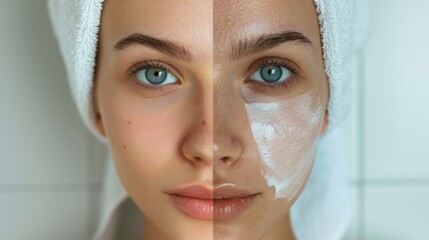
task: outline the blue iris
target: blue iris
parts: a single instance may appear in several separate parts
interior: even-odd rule
[[[178,80],[169,72],[166,69],[158,67],[148,67],[144,69],[137,72],[136,75],[137,79],[146,84],[155,85],[164,85],[174,83]]]

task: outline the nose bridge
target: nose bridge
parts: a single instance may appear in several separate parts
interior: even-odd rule
[[[183,146],[183,153],[187,159],[197,166],[204,166],[211,165],[215,168],[222,169],[226,166],[231,166],[239,159],[243,152],[243,144],[240,131],[245,131],[246,127],[247,118],[241,96],[236,87],[234,87],[234,82],[227,79],[222,79],[221,71],[214,70],[211,77],[203,84],[198,85],[188,106],[192,109],[191,114],[188,118],[190,123],[188,132],[185,138]]]
[[[239,137],[239,132],[242,127],[239,126],[242,121],[243,110],[239,107],[242,105],[239,97],[240,95],[236,93],[233,82],[226,79],[215,79],[217,78],[221,78],[221,76],[215,76],[214,83],[214,90],[213,92],[214,96],[213,115],[214,113],[213,126],[214,132],[213,139],[214,151],[213,155],[216,168],[216,164],[221,164],[222,166],[231,165],[242,155],[243,147]]]
[[[203,166],[212,165],[213,161],[213,131],[214,133],[213,124],[213,89],[212,78],[211,75],[208,79],[204,79],[204,83],[196,86],[189,104],[188,104],[191,109],[189,118],[189,129],[190,129],[185,137],[182,149],[184,155],[194,166]]]

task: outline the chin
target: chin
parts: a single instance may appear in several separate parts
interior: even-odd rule
[[[213,239],[232,240],[251,240],[258,239],[261,237],[259,236],[252,235],[253,232],[246,227],[242,226],[232,225],[228,225],[221,223],[214,223]]]
[[[265,237],[270,237],[270,239],[277,239],[275,238],[271,238],[273,234],[277,234],[280,230],[288,227],[289,221],[289,210],[293,202],[287,200],[282,198],[278,199],[274,199],[274,191],[270,194],[266,193],[254,207],[238,218],[228,221],[214,221],[213,239],[232,240],[256,240],[265,239]]]
[[[167,231],[168,239],[175,240],[192,240],[196,239],[203,240],[208,240],[219,239],[214,237],[213,232],[213,222],[209,221],[202,221],[191,219],[182,219],[182,221],[175,222],[170,220],[173,225],[174,229],[164,229]]]

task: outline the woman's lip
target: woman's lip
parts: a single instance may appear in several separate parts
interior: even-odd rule
[[[201,199],[213,199],[213,190],[212,190],[202,185],[190,185],[185,187],[177,188],[176,189],[166,192],[169,194],[181,196],[185,197],[189,197]]]
[[[236,218],[249,208],[250,208],[260,194],[251,195],[240,197],[233,197],[229,198],[217,199],[213,200],[214,204],[213,211],[213,220],[228,220]]]
[[[213,190],[201,185],[192,185],[166,192],[175,207],[190,217],[201,220],[229,220],[237,217],[240,215],[252,205],[260,194],[261,193],[255,193],[240,189],[231,185],[216,187]]]
[[[213,188],[209,188],[202,185],[191,185],[179,188],[174,189],[165,193],[183,196],[204,199],[210,199],[233,198],[237,198],[249,196],[257,194],[257,192],[248,191],[231,184],[225,184],[223,185],[219,185]]]

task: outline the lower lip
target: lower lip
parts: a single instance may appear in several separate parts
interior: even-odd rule
[[[203,199],[177,195],[169,194],[169,198],[173,203],[174,206],[187,215],[193,218],[200,220],[229,220],[233,219],[237,217],[250,207],[255,201],[258,194],[245,197],[236,198],[216,199],[215,200],[209,199]]]

